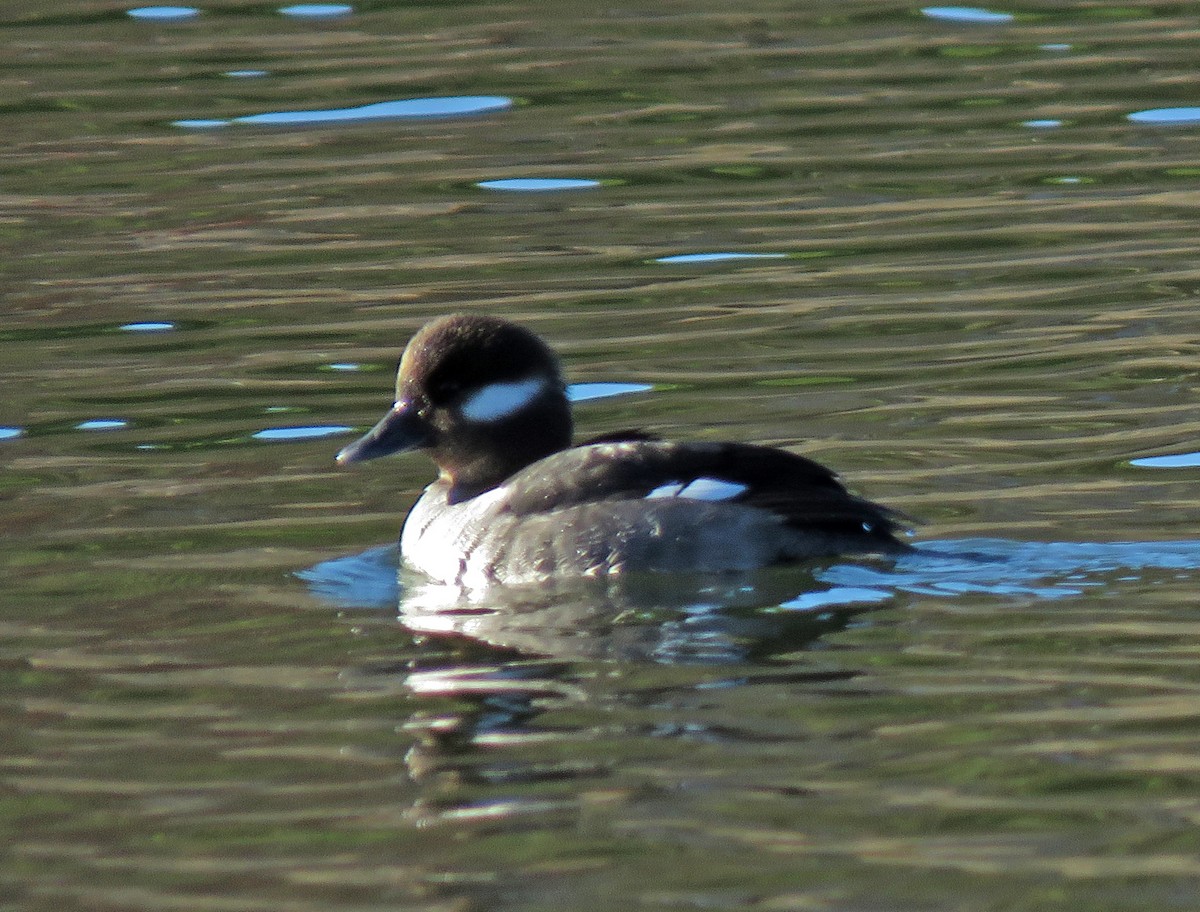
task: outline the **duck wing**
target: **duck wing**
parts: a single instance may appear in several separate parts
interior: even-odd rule
[[[670,498],[707,502],[722,502],[772,512],[783,524],[798,529],[859,536],[867,535],[895,544],[894,534],[905,525],[899,513],[848,492],[831,470],[812,460],[777,448],[737,443],[677,443],[638,438],[593,442],[557,453],[521,470],[506,483],[505,512],[527,516],[584,504],[607,501]]]

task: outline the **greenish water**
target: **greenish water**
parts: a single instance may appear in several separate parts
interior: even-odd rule
[[[1198,104],[1197,4],[1020,6],[1009,25],[951,23],[878,2],[726,5],[702,0],[645,7],[371,3],[334,22],[287,20],[265,4],[217,3],[183,24],[138,22],[110,3],[1,4],[0,275],[0,514],[0,908],[189,910],[566,909],[912,910],[1193,909],[1200,884],[1200,514],[1196,468],[1134,466],[1130,460],[1198,450],[1195,230],[1200,127],[1138,126],[1128,113]],[[581,434],[641,426],[674,438],[767,441],[834,465],[854,489],[919,517],[917,555],[896,565],[841,562],[771,574],[754,593],[688,590],[671,581],[633,601],[574,599],[446,612],[410,580],[397,595],[386,549],[431,469],[419,456],[336,472],[331,456],[354,432],[290,441],[253,436],[287,427],[364,428],[386,406],[399,347],[427,318],[457,309],[517,317],[562,350],[572,381],[653,384],[652,391],[580,403]],[[245,122],[191,130],[172,123],[451,96],[500,96],[513,105],[484,115],[275,128]],[[479,182],[537,178],[598,180],[597,186],[543,193],[488,189]],[[703,253],[784,254],[761,259],[659,261]]]

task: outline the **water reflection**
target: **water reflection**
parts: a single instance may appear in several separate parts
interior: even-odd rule
[[[23,436],[24,432],[24,428],[13,426],[0,426],[0,440],[10,440]]]
[[[765,253],[737,252],[705,252],[699,253],[670,255],[656,258],[655,262],[667,264],[677,264],[718,262],[734,260],[772,259],[788,258],[790,254],[777,252]]]
[[[546,192],[562,190],[583,189],[595,188],[601,185],[600,181],[587,179],[549,178],[513,178],[482,181],[477,183],[479,187],[487,189],[521,192]]]
[[[626,382],[592,382],[569,384],[567,391],[568,399],[572,402],[576,403],[637,393],[652,391],[654,387],[650,384]]]
[[[1140,467],[1159,468],[1187,468],[1200,466],[1200,453],[1194,452],[1190,453],[1145,457],[1131,460],[1131,465]]]
[[[184,119],[171,122],[175,126],[188,129],[214,129],[228,126],[233,121],[218,119]]]
[[[527,655],[678,662],[732,662],[794,648],[844,624],[856,612],[895,604],[905,596],[1065,599],[1086,591],[1162,571],[1192,572],[1200,568],[1200,541],[1091,543],[1021,542],[1002,539],[966,539],[916,544],[913,553],[888,561],[841,562],[720,577],[645,576],[540,587],[518,587],[468,595],[453,587],[429,584],[398,569],[395,546],[324,562],[298,574],[319,599],[340,608],[398,608],[400,620],[413,632],[464,637]]]
[[[1190,125],[1200,123],[1200,107],[1177,107],[1173,108],[1150,109],[1131,113],[1126,116],[1129,121],[1142,124],[1169,125]]]
[[[353,6],[342,4],[297,4],[280,8],[278,12],[283,15],[295,18],[310,18],[319,19],[338,18],[350,15],[353,11]]]
[[[474,603],[463,603],[460,593],[445,586],[403,580],[398,617],[410,631],[432,635],[464,637],[519,654],[577,660],[652,661],[671,664],[748,662],[806,647],[822,635],[841,628],[865,605],[850,594],[823,611],[777,610],[796,589],[815,584],[808,570],[790,570],[735,577],[683,579],[670,575],[649,575],[612,581],[589,581],[551,589],[499,591]]]
[[[563,826],[575,831],[585,806],[637,803],[611,752],[596,748],[616,738],[642,746],[632,763],[642,776],[646,768],[637,761],[658,752],[646,739],[710,745],[736,745],[739,752],[773,746],[786,750],[802,746],[810,737],[804,727],[771,727],[752,717],[721,718],[711,711],[714,705],[749,688],[835,688],[844,695],[859,671],[831,667],[779,670],[737,668],[732,674],[714,677],[709,669],[699,675],[677,666],[669,677],[641,680],[611,674],[581,675],[573,665],[556,660],[500,659],[494,657],[407,672],[402,680],[407,690],[439,710],[415,713],[401,728],[417,741],[404,755],[411,781],[425,786],[405,815],[419,825],[480,823],[501,828],[508,821],[541,830]],[[687,902],[687,908],[732,908],[726,902]],[[479,907],[494,908],[486,896],[480,896]]]
[[[839,629],[854,612],[895,593],[873,593],[865,598],[853,587],[845,587],[820,610],[799,609],[787,601],[798,589],[817,585],[810,569],[788,569],[757,574],[693,579],[654,574],[611,581],[583,581],[550,588],[521,587],[489,593],[468,602],[454,587],[430,584],[397,569],[398,549],[393,546],[372,549],[359,555],[331,560],[299,573],[316,597],[339,608],[398,608],[401,622],[410,630],[425,634],[463,637],[525,655],[551,656],[561,659],[614,659],[670,662],[736,662],[767,653],[798,648],[830,630]]]
[[[404,755],[410,780],[430,786],[407,814],[419,825],[440,822],[500,821],[537,815],[543,824],[547,815],[576,810],[579,796],[568,793],[554,796],[514,793],[514,787],[540,783],[570,783],[603,775],[604,759],[565,754],[553,759],[539,750],[533,763],[512,752],[524,746],[548,745],[578,738],[580,731],[550,731],[538,726],[537,719],[552,710],[604,700],[600,693],[588,693],[571,680],[571,670],[559,661],[520,660],[496,662],[479,661],[407,672],[402,681],[408,691],[426,700],[453,701],[448,711],[414,714],[401,728],[417,741]],[[463,793],[462,785],[484,787],[469,796]],[[381,676],[394,676],[393,670],[384,668]],[[508,787],[497,794],[496,786]],[[496,748],[509,748],[497,755]],[[370,679],[370,669],[362,678]]]
[[[134,8],[127,11],[127,15],[136,19],[151,21],[180,21],[196,17],[201,13],[198,8],[182,6],[153,6],[149,7]]]
[[[123,331],[148,333],[169,331],[175,329],[175,324],[171,322],[137,322],[120,325],[119,329]]]
[[[124,428],[128,426],[129,422],[123,419],[107,418],[103,419],[92,419],[83,421],[75,425],[75,429],[80,430],[91,431],[110,430]]]
[[[1011,22],[1016,18],[1012,13],[1000,12],[979,8],[956,6],[923,7],[921,11],[926,17],[943,21],[986,24],[998,24]]]
[[[269,75],[269,71],[256,69],[245,69],[241,70],[235,70],[225,71],[224,76],[232,78],[257,78],[264,77]]]
[[[353,608],[367,608],[390,607],[398,604],[399,588],[397,580],[398,562],[398,545],[374,548],[356,555],[333,559],[299,572],[298,576],[306,581],[311,591],[319,598],[338,607]]]
[[[353,427],[338,425],[313,425],[309,426],[294,426],[264,429],[251,434],[252,439],[274,441],[294,441],[319,439],[346,433],[353,431]]]
[[[398,119],[440,118],[483,114],[505,110],[514,104],[511,98],[500,96],[450,96],[387,101],[353,107],[335,109],[267,112],[228,119],[189,119],[173,121],[173,125],[184,128],[203,129],[223,127],[233,124],[243,124],[273,126],[305,126],[338,123],[354,123]]]

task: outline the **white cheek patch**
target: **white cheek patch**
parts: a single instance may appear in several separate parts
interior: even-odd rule
[[[536,377],[520,381],[493,383],[480,388],[467,397],[460,409],[462,416],[472,421],[491,422],[506,418],[520,411],[540,395],[546,386],[544,378]]]
[[[678,482],[666,484],[656,488],[646,495],[646,499],[655,499],[677,497],[688,499],[714,502],[732,500],[749,489],[748,485],[707,477],[700,477],[686,483]]]

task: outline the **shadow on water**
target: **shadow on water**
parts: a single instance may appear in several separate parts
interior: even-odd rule
[[[807,646],[867,610],[893,606],[907,596],[1052,600],[1079,596],[1088,590],[1141,579],[1150,573],[1185,574],[1200,569],[1200,541],[1088,543],[1030,542],[979,538],[920,543],[901,559],[777,569],[746,577],[681,580],[673,576],[651,576],[550,591],[526,589],[470,598],[452,587],[428,584],[397,571],[397,550],[394,545],[324,562],[298,573],[318,598],[340,608],[398,608],[401,622],[416,633],[466,638],[523,654],[564,659],[606,659],[676,663],[715,663],[760,661]]]

